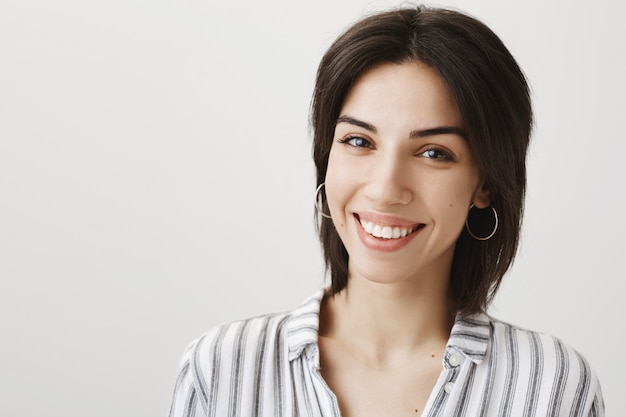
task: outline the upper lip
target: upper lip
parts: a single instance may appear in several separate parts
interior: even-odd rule
[[[358,220],[362,219],[366,221],[372,222],[383,226],[400,227],[412,228],[417,226],[421,224],[421,223],[408,219],[394,215],[378,213],[376,212],[361,212],[357,213],[354,213]]]

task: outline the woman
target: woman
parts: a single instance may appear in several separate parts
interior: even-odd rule
[[[221,326],[191,344],[184,356],[171,407],[170,416],[598,416],[605,413],[599,383],[584,358],[557,339],[500,322],[484,313],[516,253],[526,180],[525,159],[532,122],[528,87],[520,68],[496,35],[481,23],[458,12],[420,7],[376,14],[355,24],[332,45],[320,63],[313,100],[314,158],[317,169],[316,207],[320,215],[320,235],[332,284],[292,312],[264,316]]]

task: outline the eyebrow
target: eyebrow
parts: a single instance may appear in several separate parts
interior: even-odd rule
[[[437,135],[448,134],[454,134],[458,135],[467,140],[468,136],[466,132],[462,129],[458,127],[452,126],[442,126],[438,127],[421,130],[417,130],[411,131],[409,136],[412,138],[419,138]]]
[[[421,138],[431,136],[446,134],[455,134],[460,136],[465,139],[469,137],[463,129],[453,126],[440,126],[438,127],[411,131],[409,135],[410,138]],[[377,128],[371,124],[354,118],[350,116],[345,115],[339,117],[336,124],[345,123],[360,127],[373,133],[377,133]]]

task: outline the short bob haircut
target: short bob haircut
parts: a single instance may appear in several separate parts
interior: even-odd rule
[[[486,241],[475,240],[464,228],[457,241],[450,275],[450,289],[457,311],[464,316],[485,311],[516,254],[523,212],[526,177],[525,159],[532,127],[532,112],[529,89],[524,75],[514,59],[497,35],[481,22],[458,11],[419,6],[383,12],[364,18],[352,26],[332,44],[319,63],[312,103],[311,123],[314,137],[313,154],[317,172],[317,185],[324,183],[336,122],[347,94],[355,83],[365,72],[382,63],[400,63],[420,61],[438,71],[450,90],[461,113],[468,136],[468,142],[490,193],[491,204],[499,216],[499,228],[493,237]],[[331,220],[322,217],[318,227],[327,269],[331,276],[331,294],[338,294],[348,283],[348,254]],[[322,208],[328,213],[328,205],[322,192]]]

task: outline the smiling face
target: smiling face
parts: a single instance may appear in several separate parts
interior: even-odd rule
[[[463,227],[469,207],[472,203],[485,208],[489,203],[488,192],[483,189],[479,171],[467,143],[461,115],[447,87],[436,71],[419,61],[400,64],[382,64],[366,72],[355,84],[347,96],[337,121],[326,174],[326,196],[335,227],[349,255],[348,271],[351,280],[364,278],[376,282],[391,282],[432,279],[448,278],[456,241]]]

